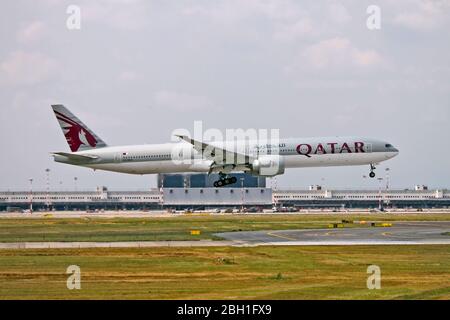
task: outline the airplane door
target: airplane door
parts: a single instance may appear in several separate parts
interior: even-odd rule
[[[367,153],[372,153],[372,144],[370,143],[366,144],[364,146],[364,151]]]
[[[114,157],[114,161],[115,163],[119,163],[122,162],[122,153],[116,153]]]

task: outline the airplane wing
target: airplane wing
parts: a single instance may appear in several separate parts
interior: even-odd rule
[[[206,159],[214,161],[210,168],[212,169],[220,167],[226,167],[231,166],[235,167],[239,165],[244,165],[248,164],[254,160],[254,158],[248,155],[227,150],[204,142],[198,141],[187,136],[183,135],[176,135],[176,136],[189,143],[193,145],[194,149],[203,155]]]
[[[84,155],[75,154],[63,152],[54,152],[53,155],[56,155],[63,156],[71,160],[79,162],[86,162],[92,160],[98,159],[98,156]]]

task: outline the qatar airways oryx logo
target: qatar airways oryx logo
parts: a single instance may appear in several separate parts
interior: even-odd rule
[[[75,152],[79,150],[82,145],[93,148],[97,146],[97,141],[93,135],[79,124],[66,116],[58,112],[55,112],[58,120],[60,123],[67,141],[70,147],[72,152]]]
[[[336,142],[331,142],[327,143],[319,143],[315,145],[307,144],[301,144],[297,145],[296,150],[298,154],[308,156],[312,154],[316,155],[319,154],[325,154],[348,153],[362,153],[366,152],[365,149],[365,145],[363,142],[359,142],[349,143],[345,142],[341,144]]]

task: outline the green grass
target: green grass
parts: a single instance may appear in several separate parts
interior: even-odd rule
[[[77,241],[97,241],[101,242],[118,241],[146,241],[169,240],[192,240],[209,239],[218,240],[212,235],[218,232],[262,230],[280,230],[314,228],[327,228],[329,223],[339,222],[343,219],[352,220],[381,221],[390,221],[407,220],[421,221],[450,220],[450,214],[423,214],[395,214],[350,215],[346,214],[332,215],[241,215],[217,216],[178,216],[163,218],[78,218],[48,218],[26,219],[12,219],[4,218],[0,219],[0,242],[15,242],[62,241],[66,242]],[[197,236],[190,235],[190,230],[197,229],[201,231],[201,235]],[[361,225],[347,225],[352,227]]]
[[[0,298],[5,299],[450,299],[450,247],[443,245],[425,245],[421,246],[357,246],[265,247],[243,248],[230,247],[208,248],[157,248],[97,249],[6,250],[0,250]],[[66,267],[76,264],[81,268],[81,290],[67,290],[66,285]],[[370,290],[366,289],[367,267],[374,264],[381,268],[381,290]]]

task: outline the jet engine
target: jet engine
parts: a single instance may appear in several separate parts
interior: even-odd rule
[[[265,155],[259,157],[253,161],[251,165],[251,169],[250,173],[254,175],[271,177],[285,173],[285,166],[284,157],[277,155]]]

